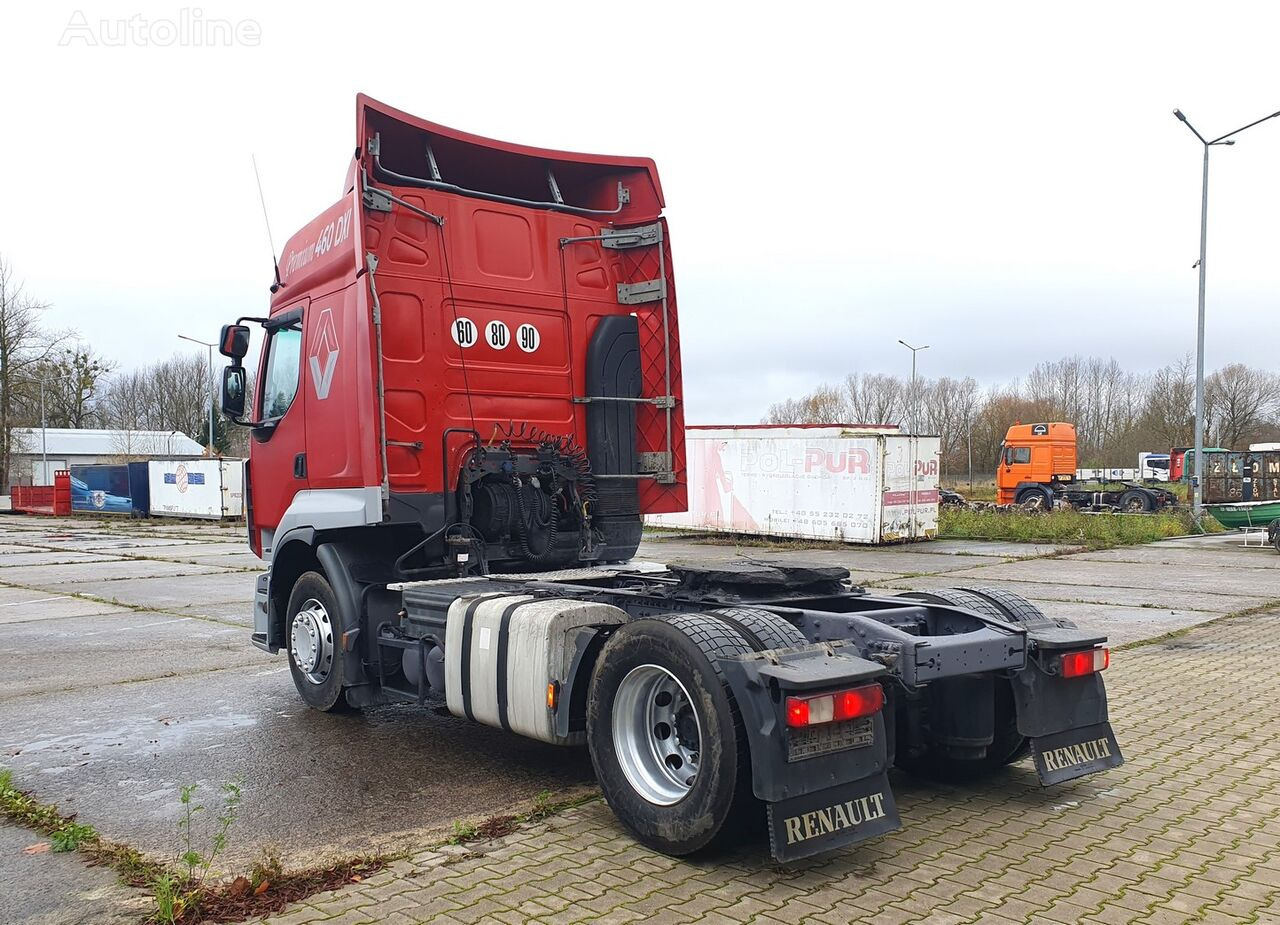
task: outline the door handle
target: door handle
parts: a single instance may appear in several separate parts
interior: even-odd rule
[[[306,458],[305,453],[300,453],[295,456],[293,470],[294,477],[299,479],[306,478],[307,473],[306,468]]]

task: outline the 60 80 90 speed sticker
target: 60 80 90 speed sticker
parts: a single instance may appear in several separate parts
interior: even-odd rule
[[[528,323],[519,324],[514,336],[507,324],[499,320],[492,320],[480,326],[470,318],[460,316],[453,319],[450,325],[450,333],[455,344],[464,349],[472,347],[480,341],[482,332],[485,343],[492,349],[501,351],[514,341],[524,353],[532,353],[538,350],[541,339],[539,330],[535,325]]]

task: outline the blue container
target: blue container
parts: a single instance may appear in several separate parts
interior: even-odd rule
[[[76,512],[128,514],[134,516],[146,516],[149,510],[149,489],[147,479],[147,464],[143,462],[117,465],[84,465],[71,467],[72,510]]]

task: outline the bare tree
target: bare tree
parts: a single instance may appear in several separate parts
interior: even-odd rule
[[[13,428],[25,423],[17,412],[21,396],[27,395],[33,387],[33,374],[41,364],[47,361],[65,337],[50,333],[41,326],[42,315],[48,306],[25,292],[23,284],[16,279],[10,265],[0,255],[0,489],[9,487],[11,454],[17,449],[13,446]]]
[[[783,424],[844,423],[846,412],[844,396],[838,389],[825,384],[819,386],[812,392],[799,399],[790,399],[771,405],[764,423]]]
[[[1268,416],[1276,411],[1276,376],[1235,362],[1215,372],[1206,379],[1206,430],[1212,433],[1214,444],[1233,449],[1241,448],[1246,438],[1266,425]]]
[[[980,393],[977,383],[972,377],[959,380],[943,377],[936,380],[926,381],[920,388],[923,432],[939,435],[940,441],[940,458],[944,476],[956,469],[967,457],[968,440],[979,405]]]
[[[889,423],[901,423],[906,412],[909,399],[909,386],[896,376],[884,374],[854,374],[845,377],[845,390],[850,423],[880,424]]]
[[[1140,426],[1145,437],[1156,447],[1170,448],[1190,445],[1194,438],[1194,402],[1195,390],[1192,356],[1186,353],[1178,362],[1165,366],[1152,374],[1145,393]]]
[[[79,343],[57,349],[45,360],[33,365],[30,377],[44,382],[46,413],[49,426],[77,428],[91,427],[101,423],[99,408],[104,379],[115,365],[89,346]],[[33,388],[24,394],[20,393],[21,406],[27,409],[23,416],[34,421],[39,419],[39,392]]]

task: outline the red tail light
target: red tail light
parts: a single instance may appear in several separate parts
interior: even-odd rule
[[[884,691],[878,683],[830,693],[804,697],[790,696],[786,697],[786,709],[787,725],[794,727],[811,726],[869,716],[879,711],[884,705]]]
[[[1107,668],[1109,664],[1109,648],[1098,648],[1087,651],[1068,653],[1061,656],[1061,673],[1064,678],[1078,677],[1098,672]]]

